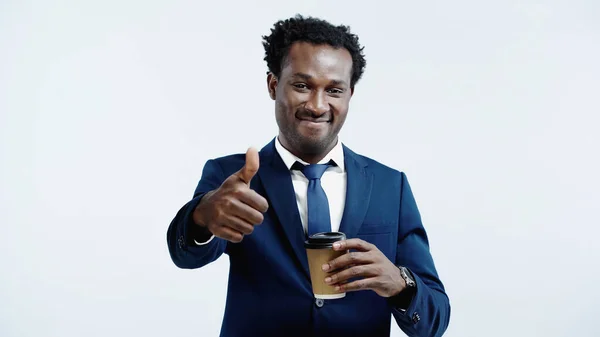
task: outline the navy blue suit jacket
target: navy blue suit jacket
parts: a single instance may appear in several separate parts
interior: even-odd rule
[[[192,212],[205,193],[218,187],[227,177],[240,169],[245,163],[245,154],[232,155],[207,161],[192,200],[183,206],[172,221],[167,232],[167,241],[172,261],[180,268],[199,268],[213,262],[224,253],[229,256],[230,266],[226,305],[220,336],[232,337],[245,336],[371,336],[389,336],[392,315],[400,328],[409,336],[441,336],[449,325],[450,305],[443,285],[438,276],[429,248],[427,235],[405,174],[353,152],[344,146],[345,164],[347,175],[347,197],[340,229],[349,238],[360,238],[374,244],[394,263],[409,268],[416,279],[417,291],[405,312],[397,309],[389,299],[384,298],[369,290],[350,292],[343,298],[317,303],[312,294],[307,257],[303,244],[305,237],[298,210],[290,174],[276,150],[273,140],[259,152],[260,169],[249,186],[267,199],[269,206],[262,223],[239,243],[232,243],[216,237],[208,245],[194,245]]]

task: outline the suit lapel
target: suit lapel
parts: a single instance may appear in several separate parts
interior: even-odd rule
[[[310,276],[307,257],[304,245],[305,236],[298,209],[290,173],[275,149],[276,138],[260,151],[260,161],[261,165],[258,173],[269,200],[269,207],[274,211],[291,246],[307,278]],[[345,233],[348,238],[354,238],[361,226],[368,209],[372,187],[373,178],[367,167],[367,163],[360,157],[344,146],[344,159],[347,175],[346,201],[340,227],[340,231]]]
[[[307,277],[310,277],[307,257],[304,245],[305,236],[299,213],[294,189],[289,171],[275,149],[274,140],[264,147],[260,153],[261,165],[258,173],[269,200],[269,207],[273,209],[280,222],[284,232]]]
[[[341,224],[340,225],[340,231],[345,233],[347,238],[354,238],[363,222],[365,216],[368,209],[372,187],[373,178],[368,169],[367,164],[364,160],[349,149],[344,146],[344,159],[347,175],[347,183],[346,200]]]

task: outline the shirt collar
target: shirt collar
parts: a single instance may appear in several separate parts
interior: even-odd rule
[[[341,172],[345,172],[344,154],[341,139],[340,141],[339,136],[337,142],[334,147],[318,164],[324,164],[332,160],[336,163],[337,167],[335,169]],[[279,140],[278,136],[275,145],[276,149],[283,161],[287,168],[291,170],[292,165],[297,161],[305,165],[308,165],[308,163],[299,158],[283,147]]]

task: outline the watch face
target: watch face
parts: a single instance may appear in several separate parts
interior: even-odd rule
[[[407,268],[403,267],[401,269],[402,275],[406,282],[408,286],[414,286],[415,284],[415,282],[413,278]]]

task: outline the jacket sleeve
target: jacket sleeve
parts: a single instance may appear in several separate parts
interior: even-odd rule
[[[191,200],[181,207],[170,224],[167,231],[167,243],[171,259],[177,267],[185,269],[192,269],[202,267],[216,260],[226,251],[227,245],[227,241],[216,237],[204,244],[196,244],[195,240],[205,240],[207,233],[201,233],[202,229],[193,223],[192,214],[195,208],[206,193],[219,187],[225,179],[224,174],[219,164],[214,160],[209,160],[205,165],[203,171],[202,176]]]
[[[416,280],[416,290],[410,303],[405,310],[396,307],[392,307],[392,313],[398,325],[408,336],[423,337],[435,337],[442,336],[448,327],[451,310],[449,300],[435,267],[434,262],[429,250],[429,244],[427,235],[422,223],[418,208],[405,174],[401,172],[401,191],[398,242],[396,260],[396,265],[408,268]]]

